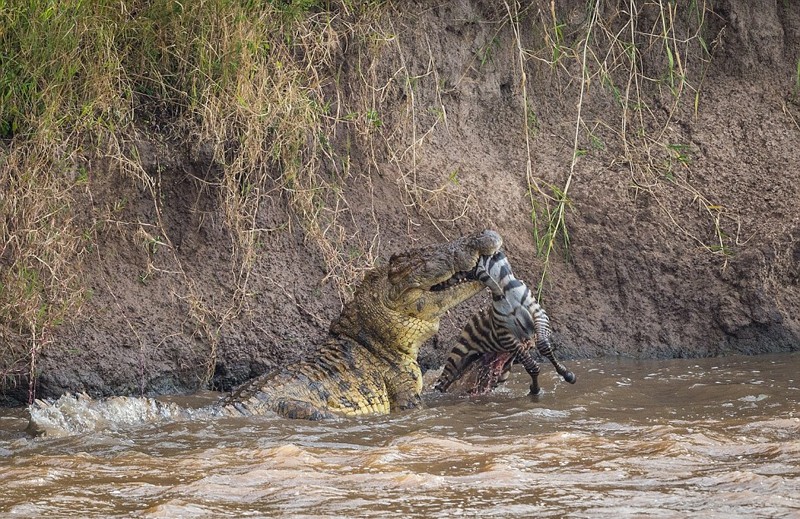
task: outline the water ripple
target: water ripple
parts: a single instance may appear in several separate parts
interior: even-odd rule
[[[589,517],[797,517],[800,513],[800,403],[793,397],[799,356],[770,357],[648,362],[616,361],[574,362],[582,377],[574,387],[541,377],[548,394],[529,398],[525,373],[515,373],[503,393],[475,399],[426,396],[429,408],[387,417],[317,423],[264,418],[183,421],[128,429],[116,428],[63,438],[30,439],[11,429],[0,436],[0,513],[19,516],[148,517],[290,516],[295,517]],[[19,424],[19,416],[9,416],[0,423]]]

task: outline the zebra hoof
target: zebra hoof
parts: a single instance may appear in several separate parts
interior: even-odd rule
[[[532,386],[534,385],[530,386],[530,391],[529,396],[538,396],[543,394],[544,393],[542,389],[538,386]]]
[[[576,381],[576,377],[574,373],[570,371],[569,371],[564,374],[563,375],[564,380],[573,385]]]

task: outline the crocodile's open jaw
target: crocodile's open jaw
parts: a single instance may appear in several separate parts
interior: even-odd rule
[[[474,268],[469,271],[459,271],[445,281],[433,285],[429,290],[432,292],[438,292],[469,282],[477,281],[476,268]]]
[[[430,322],[429,331],[435,332],[439,318],[452,308],[479,293],[485,287],[477,276],[477,264],[482,257],[495,254],[502,245],[502,238],[495,231],[487,230],[459,238],[446,244],[428,246],[393,255],[385,272],[388,285],[381,293],[374,290],[369,294],[382,294],[383,305],[396,314],[402,314],[409,318]]]

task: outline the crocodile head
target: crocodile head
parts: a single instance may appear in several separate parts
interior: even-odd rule
[[[475,268],[480,257],[495,254],[502,245],[502,239],[496,231],[486,230],[459,238],[451,242],[418,248],[392,256],[388,264],[370,271],[356,292],[353,300],[345,306],[340,317],[331,326],[332,332],[393,349],[414,355],[421,344],[438,331],[440,317],[450,309],[480,292],[485,287],[476,277]]]
[[[387,271],[387,279],[389,286],[383,304],[405,315],[429,321],[437,321],[445,312],[481,291],[485,287],[476,277],[476,266],[481,256],[489,256],[498,250],[502,244],[502,239],[496,232],[488,230],[461,238],[449,243],[420,248],[392,256]]]

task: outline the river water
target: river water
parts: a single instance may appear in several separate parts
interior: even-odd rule
[[[0,410],[0,515],[16,517],[460,517],[720,517],[800,517],[800,353],[763,356],[661,361],[585,360],[568,363],[579,378],[574,386],[560,381],[543,365],[543,397],[527,397],[527,375],[515,371],[507,385],[489,396],[468,398],[427,394],[425,409],[379,418],[316,423],[273,418],[222,419],[150,425],[57,438],[29,438],[22,432],[26,423],[21,410]],[[203,395],[181,401],[191,406],[206,403],[216,395]]]

